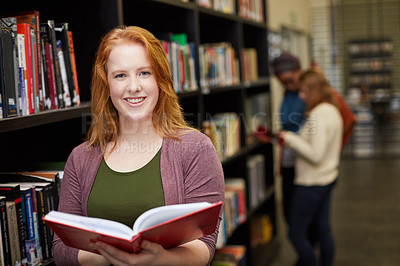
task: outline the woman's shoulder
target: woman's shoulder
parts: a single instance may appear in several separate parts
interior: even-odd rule
[[[190,150],[194,152],[199,150],[201,148],[203,149],[207,147],[212,146],[212,143],[209,137],[205,134],[195,129],[186,129],[184,130],[179,130],[177,138],[168,138],[164,139],[164,143],[166,143],[168,147],[169,146],[181,147],[181,149],[188,151]]]
[[[88,142],[86,141],[77,146],[72,150],[71,155],[72,157],[82,159],[89,156],[93,156],[93,154],[100,154],[100,148],[96,146],[92,147],[90,147]]]
[[[330,103],[324,102],[319,104],[314,108],[314,110],[312,111],[319,112],[331,112],[333,111],[337,112],[339,111],[338,108],[334,105]]]
[[[314,108],[311,113],[313,113],[319,116],[323,116],[325,118],[330,119],[334,119],[340,117],[341,117],[339,109],[334,105],[330,103],[321,103]]]
[[[196,129],[192,129],[188,128],[190,129],[183,129],[178,131],[176,135],[177,138],[166,138],[170,141],[175,142],[187,143],[185,142],[199,142],[207,139],[209,137],[208,136]]]

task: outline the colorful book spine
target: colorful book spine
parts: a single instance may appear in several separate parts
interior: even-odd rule
[[[35,100],[34,91],[32,61],[32,51],[31,36],[31,32],[30,25],[26,23],[18,23],[17,26],[17,30],[18,34],[22,34],[24,35],[25,43],[24,47],[25,51],[25,63],[26,61],[25,70],[25,74],[27,82],[27,92],[28,100],[29,114],[31,114],[35,113]]]
[[[75,93],[73,96],[73,103],[79,106],[81,102],[80,99],[79,87],[78,82],[77,70],[75,58],[75,53],[73,41],[73,37],[72,32],[68,30],[68,36],[70,51],[70,57],[73,75],[74,85],[75,89]]]

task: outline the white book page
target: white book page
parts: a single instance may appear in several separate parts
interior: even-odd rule
[[[113,221],[100,218],[89,217],[77,215],[55,211],[51,211],[46,215],[46,219],[52,221],[57,222],[63,224],[67,224],[71,226],[103,234],[110,235],[120,238],[130,240],[136,233],[132,229],[125,225],[121,223]]]
[[[211,206],[213,204],[206,202],[201,202],[197,203],[193,203],[172,205],[162,206],[151,209],[141,214],[135,222],[133,228],[134,232],[139,232],[158,224],[172,219],[177,217],[182,216],[195,211]]]

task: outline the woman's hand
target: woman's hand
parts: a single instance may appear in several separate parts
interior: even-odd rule
[[[284,141],[286,133],[286,131],[280,131],[278,137],[279,135],[279,144],[283,146],[285,146],[285,141]]]
[[[207,255],[209,255],[207,247],[202,242],[198,240],[193,241],[178,247],[166,250],[161,245],[149,241],[143,240],[141,246],[142,250],[138,254],[129,253],[100,241],[92,242],[90,247],[96,250],[111,264],[115,266],[136,265],[194,265],[194,261],[200,265],[206,265],[208,261]],[[205,258],[207,259],[203,262],[200,261]]]
[[[114,266],[127,265],[161,265],[157,261],[165,256],[165,249],[161,245],[143,240],[141,247],[142,249],[140,253],[136,254],[129,253],[122,250],[114,247],[106,243],[100,241],[92,242],[90,247],[96,250],[108,261]]]

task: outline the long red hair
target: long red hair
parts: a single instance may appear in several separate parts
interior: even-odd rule
[[[188,125],[183,116],[182,109],[179,103],[177,95],[174,89],[169,62],[162,46],[152,33],[142,28],[135,26],[118,26],[106,34],[103,38],[97,51],[95,64],[92,71],[91,90],[92,123],[89,129],[87,138],[89,147],[95,146],[99,145],[104,155],[108,143],[113,142],[115,148],[119,132],[119,123],[118,114],[110,98],[110,90],[107,78],[107,69],[106,64],[112,49],[120,43],[125,42],[137,43],[144,46],[156,79],[159,89],[159,98],[152,115],[153,124],[155,128],[161,136],[179,139],[179,129],[193,129]]]

